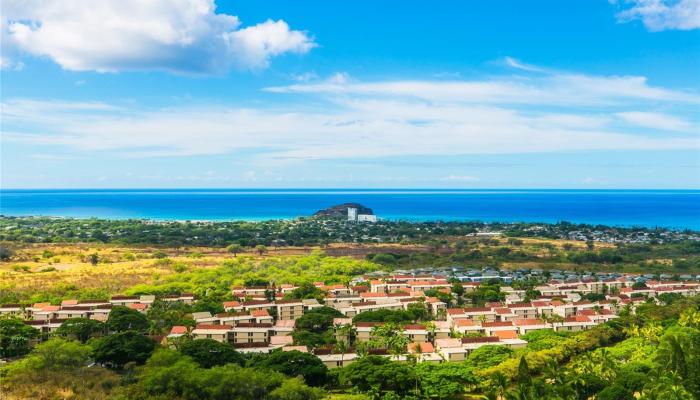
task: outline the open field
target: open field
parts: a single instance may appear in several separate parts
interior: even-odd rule
[[[628,272],[671,271],[672,259],[662,257],[651,257],[635,263],[595,264],[577,264],[567,259],[566,254],[587,251],[589,244],[579,241],[531,238],[492,238],[487,240],[467,239],[460,237],[447,237],[432,245],[400,244],[355,244],[337,243],[319,247],[270,247],[261,253],[247,247],[235,256],[222,247],[180,247],[174,248],[85,243],[69,244],[33,244],[15,245],[12,259],[0,263],[0,295],[6,300],[16,297],[21,300],[35,299],[35,293],[50,293],[56,296],[70,296],[79,291],[88,297],[102,297],[123,292],[137,285],[159,284],[184,272],[215,270],[229,261],[245,260],[247,276],[256,271],[264,273],[271,264],[283,269],[285,264],[319,251],[331,256],[375,261],[374,269],[399,269],[438,266],[463,265],[469,267],[494,266],[504,269],[529,268],[572,270],[623,271]],[[594,252],[615,251],[615,245],[596,242]],[[384,253],[390,258],[375,256]],[[322,279],[309,275],[309,279]]]

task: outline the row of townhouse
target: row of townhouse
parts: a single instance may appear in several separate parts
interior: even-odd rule
[[[114,306],[124,306],[145,313],[150,305],[157,299],[154,295],[130,296],[114,295],[110,300],[98,299],[87,299],[83,300],[69,299],[63,300],[60,305],[53,305],[49,303],[36,303],[32,305],[10,304],[0,305],[0,315],[9,315],[23,319],[27,325],[34,327],[44,333],[53,333],[65,320],[73,318],[85,318],[105,322]],[[194,296],[190,294],[162,296],[162,301],[180,301],[190,303],[194,302]]]
[[[348,286],[338,285],[324,285],[320,282],[313,283],[326,294],[324,305],[335,308],[345,315],[351,317],[366,311],[374,311],[382,309],[397,310],[405,309],[411,304],[424,301],[429,311],[434,315],[438,315],[446,309],[446,304],[433,297],[425,297],[423,291],[416,291],[372,292],[367,285]],[[276,320],[292,320],[297,319],[310,310],[322,306],[317,300],[313,299],[296,300],[286,299],[283,293],[275,292],[275,287],[239,287],[232,289],[232,293],[237,300],[224,302],[224,310],[229,311],[246,312],[267,309]],[[270,293],[275,293],[275,299],[271,298]],[[281,284],[279,288],[286,286]]]
[[[574,316],[585,310],[595,310],[606,315],[614,315],[617,311],[620,304],[613,301],[606,300],[597,302],[585,301],[580,301],[565,303],[559,300],[537,300],[532,302],[504,304],[498,303],[489,304],[483,307],[451,308],[447,310],[447,321],[451,323],[463,319],[484,322],[500,322],[524,319],[550,318],[556,316],[564,318]]]
[[[287,347],[294,349],[301,350],[300,346],[293,346],[293,339],[291,334],[294,329],[295,320],[280,320],[275,323],[271,322],[245,322],[237,321],[231,324],[209,323],[199,323],[191,330],[184,326],[174,326],[166,338],[173,339],[187,335],[194,339],[211,339],[223,343],[228,343],[241,352],[257,352],[266,353],[278,348]]]
[[[296,320],[305,313],[311,310],[323,306],[315,299],[305,299],[301,300],[293,299],[281,299],[272,301],[266,300],[228,301],[222,303],[226,312],[248,312],[263,311],[269,314],[274,313],[274,319],[279,320]]]
[[[629,287],[621,290],[620,294],[631,298],[636,297],[657,297],[660,295],[670,293],[677,293],[684,296],[694,296],[700,294],[700,284],[690,283],[662,283],[652,282],[654,283],[647,282],[646,288],[635,288]]]
[[[546,284],[534,288],[544,296],[567,296],[579,293],[622,293],[638,289],[633,289],[634,285],[641,282],[631,275],[627,275],[617,278],[605,279],[601,280],[585,279],[576,282],[551,280]],[[700,283],[696,282],[682,281],[661,281],[647,280],[643,282],[648,290],[649,295],[654,296],[660,293],[670,291],[677,292],[686,295],[693,295],[697,294],[700,287]]]
[[[446,309],[446,304],[435,297],[426,297],[422,291],[414,292],[399,291],[390,293],[376,292],[366,292],[351,296],[329,297],[325,300],[327,305],[335,308],[348,317],[352,317],[360,313],[367,311],[374,311],[382,309],[395,310],[407,309],[410,304],[418,303],[422,301],[426,306],[429,312],[436,316]]]
[[[376,293],[390,293],[396,291],[425,291],[433,289],[446,289],[448,293],[453,284],[449,282],[445,276],[441,275],[394,275],[381,279],[368,279],[370,291]],[[472,290],[480,284],[477,282],[461,282],[460,284],[468,291]]]
[[[493,345],[500,345],[515,349],[522,348],[527,345],[527,341],[517,338],[483,337],[473,338],[450,338],[436,339],[434,344],[430,342],[414,342],[407,344],[406,355],[391,355],[384,349],[369,350],[369,354],[383,356],[394,360],[405,361],[411,356],[418,362],[458,362],[466,360],[470,353],[482,346]],[[347,366],[358,359],[359,355],[352,351],[340,354],[333,353],[330,349],[315,349],[313,353],[330,369]]]
[[[233,287],[231,291],[232,295],[240,300],[270,300],[268,299],[281,300],[286,295],[292,292],[300,286],[289,284],[281,284],[277,286],[251,286],[245,287],[241,286]],[[334,295],[343,294],[353,294],[366,289],[366,287],[350,287],[340,284],[327,285],[323,282],[314,282],[313,285],[325,293]]]

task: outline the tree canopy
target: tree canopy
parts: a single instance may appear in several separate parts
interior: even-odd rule
[[[94,356],[96,361],[113,368],[119,369],[123,368],[126,363],[133,362],[139,364],[143,364],[149,357],[156,347],[156,343],[153,339],[135,331],[124,331],[115,333],[100,339],[95,343],[94,350]]]

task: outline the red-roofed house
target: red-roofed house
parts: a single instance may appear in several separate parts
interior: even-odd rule
[[[199,324],[192,330],[192,337],[195,339],[212,339],[218,341],[222,343],[227,343],[229,340],[228,336],[231,331],[234,327],[227,325]]]
[[[519,334],[523,335],[536,330],[547,329],[551,329],[551,326],[544,321],[537,319],[517,319],[512,322],[518,328]]]
[[[187,334],[187,327],[185,326],[173,326],[170,332],[167,337],[170,338],[175,338],[180,337],[186,334]]]
[[[517,332],[518,328],[510,321],[503,321],[501,322],[485,322],[481,324],[482,328],[487,336],[495,336],[495,332],[508,331]]]

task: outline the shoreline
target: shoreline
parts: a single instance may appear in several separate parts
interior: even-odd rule
[[[689,226],[681,227],[673,226],[597,223],[562,220],[549,222],[540,220],[536,221],[478,220],[480,219],[456,218],[430,219],[416,218],[412,219],[404,218],[393,218],[379,217],[377,222],[382,223],[436,224],[481,224],[488,225],[492,224],[511,225],[524,225],[528,226],[539,225],[554,226],[560,224],[569,224],[577,226],[600,227],[611,229],[650,230],[662,230],[674,232],[689,231],[695,233],[700,233],[700,224],[696,227]],[[184,224],[189,223],[198,224],[259,223],[290,222],[315,219],[313,215],[290,217],[231,218],[211,219],[189,219],[134,217],[74,216],[44,215],[29,214],[23,215],[5,215],[0,212],[0,219],[41,219],[64,220],[93,220],[109,222],[130,221],[137,221],[147,224]]]

